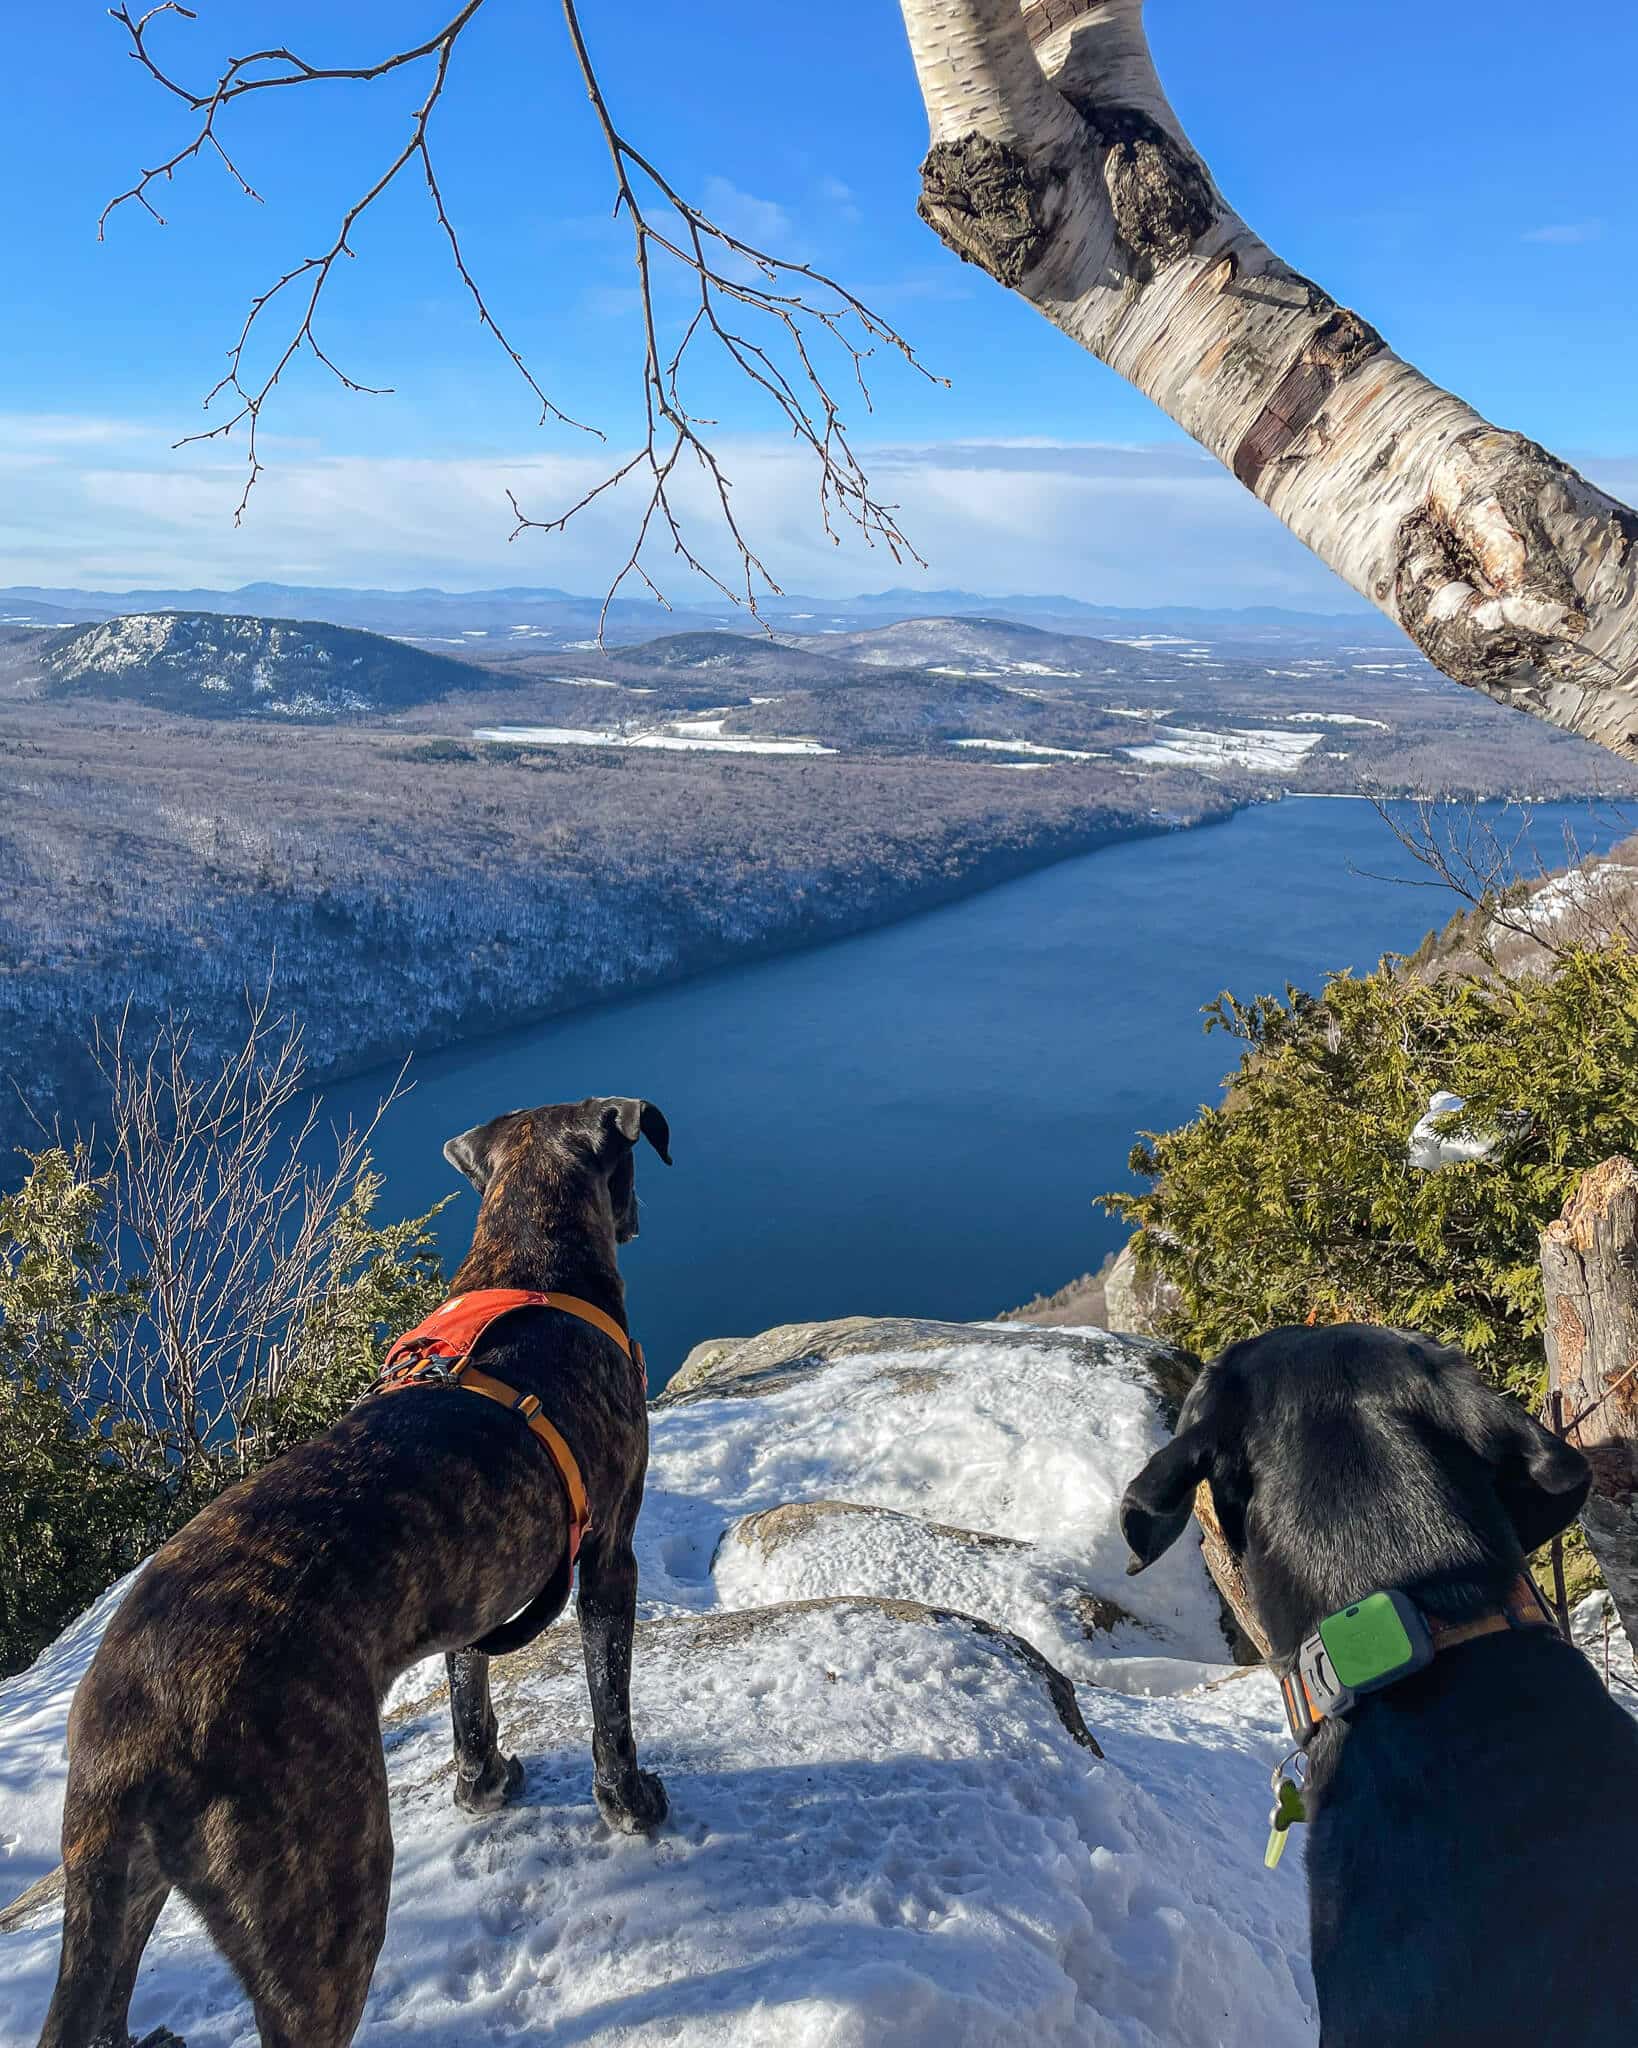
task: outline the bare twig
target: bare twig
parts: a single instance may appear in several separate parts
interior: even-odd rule
[[[365,193],[345,212],[334,240],[322,255],[306,258],[253,299],[241,331],[228,353],[228,369],[204,399],[206,410],[225,392],[239,401],[231,417],[174,444],[178,446],[230,437],[241,424],[247,428],[248,477],[234,517],[240,524],[263,466],[257,453],[261,412],[290,364],[304,349],[351,394],[385,396],[392,387],[367,385],[343,371],[317,340],[314,323],[322,296],[340,259],[356,256],[350,238],[359,220],[411,164],[419,165],[458,274],[478,312],[480,323],[495,337],[541,406],[540,424],[553,420],[592,434],[597,431],[573,419],[547,396],[521,355],[498,324],[465,258],[444,200],[429,142],[430,118],[445,89],[456,43],[486,2],[469,0],[432,38],[368,66],[316,67],[280,45],[231,59],[209,94],[194,93],[163,68],[148,47],[148,28],[156,16],[171,12],[193,21],[197,14],[171,0],[137,17],[124,5],[110,11],[131,37],[130,55],[164,88],[202,118],[191,140],[108,204],[97,225],[102,240],[109,217],[123,204],[137,202],[161,225],[165,224],[148,191],[208,148],[218,156],[248,198],[261,199],[228,154],[216,131],[217,118],[238,99],[259,91],[337,81],[369,82],[424,60],[433,60],[433,74],[428,94],[414,113],[409,140]],[[259,382],[245,380],[245,356],[265,313],[290,286],[301,286],[299,320],[268,372]]]
[[[244,1040],[214,1068],[198,1061],[186,1018],[170,1018],[144,1046],[132,1042],[129,1013],[93,1049],[111,1101],[103,1180],[108,1202],[101,1233],[115,1268],[133,1260],[141,1270],[143,1307],[117,1328],[99,1363],[118,1412],[140,1420],[157,1454],[178,1473],[182,1490],[225,1454],[244,1465],[255,1418],[298,1366],[308,1321],[333,1284],[337,1221],[369,1176],[369,1144],[380,1119],[402,1094],[402,1073],[364,1126],[337,1130],[320,1158],[317,1098],[305,1102],[306,1064],[299,1027],[273,1013],[270,988],[250,1001]]]
[[[516,536],[529,529],[559,533],[582,509],[635,475],[644,477],[647,494],[632,546],[607,593],[599,623],[600,641],[611,602],[625,582],[635,576],[662,605],[670,606],[641,559],[651,533],[661,531],[686,566],[757,617],[760,597],[780,594],[779,586],[746,539],[731,503],[732,483],[700,428],[715,424],[689,411],[678,387],[682,368],[697,339],[708,336],[774,407],[784,426],[817,459],[821,523],[835,545],[838,516],[900,561],[924,564],[897,521],[897,507],[878,499],[851,443],[838,403],[814,359],[810,339],[818,335],[841,347],[866,410],[871,403],[864,367],[878,345],[891,346],[915,371],[937,383],[905,338],[839,281],[805,263],[776,256],[728,232],[688,201],[616,125],[588,49],[575,0],[562,0],[573,52],[615,175],[614,217],[625,216],[632,234],[643,343],[642,395],[646,431],[643,446],[562,514],[544,521],[527,517],[510,491]],[[734,585],[711,569],[687,542],[671,495],[684,457],[704,479],[738,559]],[[696,303],[673,353],[663,351],[656,308],[655,258],[666,258],[687,276]],[[788,373],[765,346],[737,330],[746,312],[771,323],[771,338],[787,345],[795,361]],[[644,206],[644,191],[668,210],[663,227]],[[743,266],[751,278],[729,275],[729,262]]]
[[[871,409],[865,365],[881,345],[936,383],[904,336],[837,280],[805,262],[777,256],[725,230],[685,198],[616,125],[589,52],[575,0],[562,0],[568,37],[615,175],[614,217],[624,216],[632,233],[642,336],[642,443],[563,513],[545,520],[529,516],[509,490],[514,540],[528,530],[559,533],[585,508],[635,477],[647,492],[629,553],[609,586],[599,624],[600,640],[614,596],[633,577],[663,606],[668,601],[643,559],[651,539],[663,539],[685,566],[752,613],[780,588],[748,539],[732,502],[733,484],[683,392],[684,369],[698,343],[708,340],[773,408],[779,422],[817,463],[821,525],[834,544],[847,524],[894,557],[925,566],[898,523],[897,508],[875,494],[815,350],[816,341],[839,348],[861,403]],[[280,44],[231,59],[208,93],[188,88],[154,55],[150,28],[163,14],[198,19],[180,0],[166,0],[137,16],[124,4],[110,10],[128,34],[131,58],[199,120],[189,140],[105,207],[98,234],[118,207],[134,202],[164,224],[150,192],[199,155],[214,153],[247,198],[261,198],[225,148],[217,127],[226,110],[251,93],[331,82],[369,83],[425,61],[433,71],[404,146],[344,216],[328,249],[295,265],[254,299],[207,408],[225,393],[237,402],[232,415],[176,444],[225,439],[245,426],[249,475],[234,518],[241,522],[262,467],[257,445],[262,412],[292,362],[304,351],[351,393],[384,394],[340,369],[314,332],[321,300],[361,218],[411,165],[419,166],[456,270],[484,325],[515,366],[549,419],[593,433],[551,401],[495,319],[463,252],[432,157],[428,123],[446,87],[455,46],[487,0],[467,0],[440,30],[413,46],[360,66],[316,66]],[[738,564],[730,580],[712,568],[686,534],[675,495],[680,475],[702,480]],[[295,298],[296,324],[264,377],[249,376],[245,357],[268,311],[288,292]],[[674,349],[663,343],[655,270],[662,264],[686,280],[690,307]]]
[[[1533,945],[1557,961],[1582,947],[1606,943],[1617,930],[1638,939],[1613,900],[1607,918],[1598,917],[1590,903],[1555,903],[1551,916],[1540,913],[1531,894],[1515,894],[1519,882],[1548,880],[1552,870],[1529,841],[1534,816],[1528,803],[1517,804],[1517,826],[1500,830],[1479,805],[1454,805],[1423,799],[1414,802],[1411,822],[1396,814],[1385,801],[1372,798],[1377,814],[1428,878],[1359,873],[1403,886],[1449,892],[1484,916],[1474,941],[1482,955],[1494,933],[1504,932]],[[1583,856],[1572,831],[1564,829],[1566,870],[1576,871]]]

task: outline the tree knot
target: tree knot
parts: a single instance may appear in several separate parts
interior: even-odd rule
[[[1008,288],[1016,288],[1041,256],[1048,234],[1046,198],[1056,175],[1051,166],[1030,159],[1011,144],[975,134],[933,145],[923,163],[918,213],[963,261],[975,263]]]
[[[1554,537],[1551,523],[1574,503],[1575,473],[1531,440],[1519,435],[1479,426],[1455,438],[1438,462],[1425,502],[1402,521],[1397,540],[1396,601],[1401,622],[1429,659],[1449,676],[1511,702],[1529,705],[1536,701],[1535,672],[1556,674],[1574,663],[1575,642],[1588,626],[1569,565]]]
[[[1080,116],[1094,144],[1103,151],[1102,173],[1116,230],[1133,282],[1146,285],[1159,270],[1185,256],[1212,225],[1218,210],[1212,182],[1198,159],[1150,116],[1133,106],[1100,104],[1086,94],[1070,92],[1065,96]]]

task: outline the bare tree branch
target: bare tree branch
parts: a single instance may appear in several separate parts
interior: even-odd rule
[[[1380,875],[1357,869],[1368,878],[1453,894],[1483,916],[1475,931],[1475,950],[1488,957],[1496,934],[1504,932],[1539,948],[1555,961],[1589,946],[1604,945],[1616,934],[1638,942],[1638,932],[1622,901],[1612,895],[1597,904],[1577,894],[1571,877],[1581,871],[1583,852],[1571,826],[1563,828],[1565,885],[1572,893],[1544,915],[1527,883],[1546,883],[1553,871],[1531,842],[1533,810],[1527,801],[1508,805],[1504,817],[1517,813],[1516,822],[1499,828],[1481,805],[1415,800],[1410,820],[1394,812],[1384,800],[1372,798],[1374,810],[1427,878]]]
[[[228,437],[242,424],[247,427],[249,475],[234,517],[240,525],[262,468],[257,444],[262,410],[292,362],[304,349],[347,390],[357,395],[386,396],[392,387],[367,385],[344,372],[317,340],[314,324],[321,297],[340,258],[356,256],[350,237],[359,220],[411,164],[418,163],[460,279],[474,302],[481,324],[494,336],[541,406],[540,425],[553,419],[584,432],[596,433],[563,411],[548,396],[496,320],[466,261],[444,200],[429,142],[430,118],[445,89],[456,43],[486,2],[469,0],[437,34],[412,48],[363,67],[316,67],[282,46],[231,59],[209,94],[195,93],[160,66],[148,46],[147,29],[157,15],[173,12],[193,21],[198,15],[172,0],[136,18],[125,5],[110,11],[131,36],[131,56],[163,87],[202,117],[192,140],[107,205],[97,227],[102,240],[109,217],[122,205],[135,200],[162,226],[165,222],[147,194],[153,182],[172,179],[177,169],[209,147],[218,155],[247,197],[261,199],[228,154],[215,130],[218,116],[237,99],[258,91],[336,81],[369,82],[423,60],[434,60],[430,90],[413,115],[410,139],[366,192],[345,212],[334,240],[322,255],[306,258],[253,300],[238,338],[228,352],[228,370],[205,397],[206,410],[225,392],[239,401],[231,417],[175,443],[177,447]],[[306,286],[296,327],[259,383],[245,380],[245,355],[268,309],[293,285]]]
[[[197,1059],[187,1018],[169,1018],[144,1046],[132,1043],[128,1015],[93,1048],[111,1103],[101,1179],[108,1205],[101,1231],[114,1267],[133,1260],[140,1266],[144,1306],[114,1331],[99,1362],[120,1413],[141,1419],[184,1485],[225,1451],[243,1464],[256,1418],[295,1368],[309,1321],[331,1285],[338,1218],[370,1177],[369,1144],[381,1118],[403,1093],[402,1073],[364,1126],[334,1130],[329,1147],[315,1145],[321,1106],[306,1093],[306,1060],[299,1026],[274,1014],[270,986],[250,1002],[244,1040],[214,1068]]]
[[[545,520],[528,516],[510,490],[514,540],[526,531],[561,532],[576,515],[632,478],[642,478],[646,494],[629,553],[609,586],[598,631],[620,587],[635,577],[662,606],[669,602],[642,559],[651,539],[667,540],[674,558],[756,616],[759,599],[780,588],[748,540],[732,502],[733,483],[702,429],[716,424],[690,409],[681,384],[695,344],[707,339],[774,409],[777,419],[817,462],[820,522],[834,544],[847,524],[900,561],[923,563],[898,523],[897,508],[875,494],[813,346],[818,339],[839,348],[861,403],[871,409],[866,363],[884,344],[935,383],[904,336],[837,280],[805,262],[777,256],[725,230],[685,198],[616,125],[590,55],[575,0],[562,0],[572,50],[615,174],[614,217],[625,216],[633,238],[642,342],[642,444],[563,513]],[[155,82],[199,117],[191,139],[104,208],[98,235],[118,208],[133,202],[165,224],[149,192],[203,153],[215,153],[246,197],[260,199],[217,133],[220,116],[247,94],[332,82],[368,83],[426,61],[433,74],[404,146],[347,212],[325,253],[303,259],[254,299],[206,408],[226,393],[238,402],[231,416],[175,445],[223,439],[246,427],[248,475],[234,518],[240,524],[263,467],[257,446],[263,410],[292,362],[305,351],[350,393],[385,395],[341,369],[314,332],[321,300],[361,218],[410,166],[418,164],[458,274],[480,317],[540,403],[541,418],[595,433],[551,400],[497,322],[464,255],[434,162],[428,125],[447,84],[455,46],[487,1],[468,0],[433,36],[367,65],[317,66],[281,44],[230,59],[208,93],[185,86],[153,53],[149,32],[160,15],[199,18],[178,0],[166,0],[138,16],[125,4],[110,10],[129,38],[131,56]],[[680,475],[702,481],[737,563],[731,581],[712,567],[689,537],[675,496]],[[270,308],[294,287],[296,325],[260,380],[248,373],[245,358]],[[655,273],[659,261],[686,281],[692,307],[673,350],[663,343]],[[742,330],[752,321],[764,322],[763,340]]]

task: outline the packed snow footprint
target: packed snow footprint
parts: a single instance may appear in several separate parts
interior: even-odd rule
[[[1115,1512],[1124,1483],[1164,1437],[1169,1365],[1161,1348],[1098,1333],[856,1321],[798,1328],[698,1354],[655,1409],[632,1700],[645,1760],[667,1778],[673,1816],[653,1841],[610,1835],[592,1802],[588,1710],[572,1618],[494,1671],[502,1740],[527,1766],[519,1802],[480,1822],[453,1808],[441,1661],[408,1673],[388,1702],[386,1734],[397,1855],[391,1915],[359,2041],[414,2037],[440,2048],[479,2039],[833,2048],[1085,2043],[1176,2048],[1314,2040],[1300,1868],[1262,1871],[1267,1772],[1286,1744],[1273,1687],[1230,1665],[1219,1605],[1193,1540],[1140,1580],[1127,1579]],[[5,1889],[14,1892],[53,1866],[67,1704],[115,1594],[0,1692],[0,1782],[6,1793]],[[148,1951],[132,2015],[137,2034],[163,2023],[200,2048],[254,2040],[245,1997],[190,1914],[173,1904]],[[0,2048],[31,2048],[51,1989],[60,1929],[49,1896],[0,1934]]]

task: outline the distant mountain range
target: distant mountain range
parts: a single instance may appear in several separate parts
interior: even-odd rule
[[[429,588],[398,591],[255,583],[230,591],[178,589],[103,591],[23,586],[0,590],[0,626],[71,625],[144,611],[207,612],[316,621],[449,646],[495,633],[530,630],[561,645],[596,634],[603,600],[550,587],[517,587],[461,592]],[[1363,626],[1390,638],[1393,630],[1363,608],[1334,614],[1312,614],[1267,607],[1210,611],[1184,605],[1145,609],[1093,603],[1064,595],[985,595],[959,590],[892,589],[842,598],[788,595],[764,602],[764,621],[784,632],[807,635],[856,630],[913,616],[992,616],[1084,633],[1119,626],[1197,630],[1209,624],[1251,636],[1296,627],[1323,637],[1358,633]],[[605,636],[612,642],[650,638],[658,627],[755,633],[756,620],[727,602],[702,602],[665,615],[648,601],[619,599],[610,607]]]

